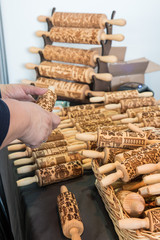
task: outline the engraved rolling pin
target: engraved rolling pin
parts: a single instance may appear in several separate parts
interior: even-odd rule
[[[35,102],[44,109],[50,112],[52,112],[52,111],[54,107],[54,105],[56,101],[57,97],[55,93],[54,87],[49,86],[51,87],[48,88],[48,91],[43,95],[38,97],[38,100]]]
[[[86,84],[75,83],[71,82],[67,82],[53,79],[40,77],[42,78],[39,78],[35,81],[26,80],[26,79],[21,81],[23,82],[21,83],[34,85],[38,87],[43,87],[43,88],[47,87],[52,86],[55,88],[55,92],[57,95],[58,96],[70,98],[76,98],[74,99],[84,100],[89,93],[93,96],[95,96],[99,94],[103,95],[103,92],[101,92],[91,91],[88,85]]]
[[[97,134],[81,133],[77,133],[76,135],[76,139],[84,141],[97,141],[97,146],[100,147],[109,147],[114,148],[112,147],[122,148],[126,148],[130,149],[131,148],[135,148],[139,147],[144,146],[147,144],[158,142],[160,141],[156,140],[148,140],[146,134],[146,133],[126,132],[112,131],[105,130],[107,129],[102,127],[98,129]]]
[[[143,212],[145,208],[145,201],[143,197],[140,194],[129,191],[126,191],[122,190],[118,192],[117,191],[116,195],[120,202],[124,210],[132,217],[139,217]]]
[[[84,230],[84,227],[81,219],[77,202],[74,194],[68,191],[69,190],[65,187],[67,186],[61,186],[60,193],[57,198],[57,202],[58,208],[61,224],[62,229],[64,236],[70,239],[75,240],[79,240],[81,239],[80,235],[81,236]]]
[[[87,104],[83,105],[79,105],[73,106],[62,108],[61,113],[62,116],[66,116],[69,112],[73,112],[82,111],[80,112],[84,111],[88,110],[88,111],[101,109],[105,110],[104,105],[100,104]]]
[[[17,187],[24,186],[34,183],[35,181],[40,187],[48,185],[54,183],[70,179],[78,177],[83,175],[83,168],[80,162],[81,161],[73,161],[75,162],[70,162],[62,164],[61,164],[47,168],[40,169],[35,171],[36,176],[24,178],[17,181]]]
[[[158,116],[159,118],[160,116],[160,111],[152,111],[150,112],[145,112],[137,113],[135,118],[126,118],[121,120],[122,123],[131,123],[142,122],[144,118],[153,118]]]
[[[119,220],[118,224],[120,229],[129,229],[127,230],[139,229],[143,228],[148,229],[152,232],[156,232],[160,231],[159,220],[160,222],[160,208],[158,207],[159,208],[155,208],[145,211],[145,217],[144,219],[136,218],[128,218]]]
[[[115,103],[119,103],[120,100],[125,99],[129,99],[143,97],[149,97],[153,96],[153,93],[151,92],[147,92],[139,93],[138,90],[127,90],[125,91],[120,91],[110,92],[104,93],[106,94],[102,97],[94,97],[90,98],[90,102],[99,102],[103,101],[106,104]]]
[[[30,47],[30,52],[35,53],[43,53],[44,58],[47,60],[64,62],[73,63],[91,66],[91,67],[95,67],[97,63],[97,59],[98,59],[103,62],[110,63],[114,63],[118,61],[117,57],[115,56],[110,55],[108,56],[100,56],[96,51],[83,49],[76,48],[62,47],[58,46],[46,45],[44,49],[42,49],[34,47]]]
[[[81,13],[63,12],[54,12],[52,16],[50,17],[43,16],[39,16],[38,19],[41,22],[46,22],[46,19],[48,19],[52,22],[53,26],[60,27],[66,27],[85,28],[105,28],[105,24],[107,23],[112,25],[123,26],[127,23],[126,22],[124,19],[113,19],[109,20],[105,14],[101,14],[85,13]]]
[[[99,79],[105,81],[111,81],[112,79],[112,75],[108,73],[98,73],[96,74],[92,68],[79,66],[66,64],[59,63],[53,62],[43,62],[39,65],[36,65],[31,63],[25,64],[26,68],[30,69],[34,69],[37,67],[41,76],[53,78],[57,78],[74,81],[80,82],[91,83],[92,81],[92,77],[94,76]]]
[[[122,179],[123,182],[128,182],[136,177],[137,177],[136,169],[137,167],[147,163],[156,163],[159,161],[160,147],[160,143],[154,143],[156,144],[151,144],[143,148],[140,153],[127,159],[120,163],[121,162],[116,162],[116,172],[109,175],[105,177],[101,180],[101,185],[103,186],[107,186],[115,182],[116,180],[121,179]]]
[[[119,161],[119,163],[120,163],[127,159],[128,159],[133,156],[135,156],[140,153],[143,149],[144,152],[145,148],[143,147],[139,147],[137,148],[132,150],[124,149],[119,149],[119,153],[117,150],[117,154],[113,154],[112,156],[112,160],[113,160],[111,163],[100,166],[97,170],[99,173],[100,174],[105,174],[115,169]],[[146,151],[148,148],[147,146]],[[115,149],[117,149],[116,147]]]
[[[132,108],[136,108],[148,106],[155,106],[158,102],[153,98],[155,97],[141,97],[143,98],[138,98],[128,99],[120,100],[118,104],[111,104],[105,105],[105,108],[109,110],[110,109],[118,109],[116,108],[120,109],[121,113],[127,112],[126,111],[127,109]]]
[[[35,164],[22,166],[22,167],[17,168],[17,173],[20,174],[21,174],[33,171],[37,169],[45,168],[60,164],[68,162],[77,161],[75,160],[80,160],[80,161],[84,158],[78,153],[66,153],[62,154],[56,155],[51,156],[43,157],[35,159],[33,157],[29,158],[23,158],[15,161],[14,165],[21,164],[25,163],[23,162],[27,162],[31,161],[36,163]],[[89,160],[86,162],[90,162]]]
[[[154,106],[140,107],[136,108],[128,109],[127,108],[126,113],[120,114],[118,114],[112,117],[112,120],[117,120],[125,118],[132,118],[136,117],[137,113],[146,112],[154,111],[158,111],[160,110],[160,106],[158,105]]]
[[[52,27],[50,30],[50,32],[41,31],[37,31],[36,34],[39,38],[40,37],[43,35],[49,37],[52,42],[56,42],[73,43],[89,44],[100,45],[102,40],[104,41],[107,40],[123,41],[124,40],[124,36],[121,34],[106,34],[103,29],[83,28],[72,28],[56,27]]]
[[[35,158],[43,157],[53,155],[55,155],[68,152],[72,152],[80,150],[85,149],[87,148],[87,144],[85,142],[84,144],[80,144],[69,146],[63,146],[54,148],[50,148],[36,151],[35,152],[31,151],[31,149],[30,148],[26,148],[26,151],[22,152],[13,153],[8,155],[9,159],[15,159],[25,157],[29,157],[33,156]]]

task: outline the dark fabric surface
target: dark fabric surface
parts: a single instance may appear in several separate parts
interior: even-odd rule
[[[83,177],[78,178],[59,183],[54,184],[41,188],[35,183],[18,189],[16,185],[16,180],[21,177],[34,176],[34,172],[23,175],[16,175],[16,169],[13,165],[13,160],[8,160],[7,155],[7,150],[3,149],[0,153],[0,170],[2,175],[2,179],[5,191],[12,228],[13,233],[16,240],[62,240],[68,239],[62,234],[56,200],[60,190],[60,186],[64,184],[67,186],[68,190],[74,193],[76,197],[80,211],[80,213],[84,226],[84,232],[82,236],[82,240],[116,240],[118,239],[111,221],[105,209],[102,201],[94,184],[95,178],[91,171],[85,173]]]
[[[9,109],[5,102],[0,99],[0,147],[7,134],[9,128],[10,118],[10,114]]]

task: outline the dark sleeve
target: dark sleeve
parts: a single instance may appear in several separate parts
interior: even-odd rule
[[[9,109],[7,105],[4,101],[0,99],[0,146],[1,146],[7,134],[9,128],[10,120],[10,114]]]

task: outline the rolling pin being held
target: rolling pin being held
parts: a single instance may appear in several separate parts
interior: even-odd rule
[[[70,63],[86,65],[88,66],[95,67],[97,64],[97,59],[98,59],[103,62],[110,63],[114,63],[118,61],[117,57],[112,55],[102,56],[98,55],[97,51],[95,51],[88,49],[71,48],[67,47],[55,46],[50,45],[46,45],[44,49],[36,48],[37,47],[32,47],[28,50],[33,53],[37,53],[41,52],[46,60],[55,61],[66,62]]]
[[[82,239],[80,237],[84,230],[84,227],[81,219],[77,202],[74,194],[68,191],[69,190],[65,187],[67,186],[61,186],[60,193],[57,198],[57,202],[58,208],[61,224],[62,229],[64,236],[70,239],[74,240],[78,240]]]
[[[46,19],[48,19],[52,22],[53,26],[58,27],[66,27],[85,28],[105,28],[105,24],[107,23],[112,25],[123,26],[127,23],[126,22],[124,19],[113,19],[109,20],[105,14],[100,14],[86,13],[82,13],[64,12],[54,12],[52,16],[50,17],[43,16],[39,16],[38,19],[41,22],[46,22]]]
[[[154,143],[156,144],[152,144],[145,146],[147,147],[142,148],[141,152],[127,159],[120,163],[121,162],[116,162],[116,172],[109,175],[105,177],[101,180],[101,184],[104,188],[105,187],[115,182],[116,180],[121,179],[122,179],[123,182],[128,182],[136,177],[137,177],[136,169],[137,167],[147,163],[156,163],[159,161],[160,147],[160,143]]]
[[[144,219],[136,218],[128,218],[119,220],[118,224],[120,229],[127,229],[129,230],[145,228],[145,229],[149,229],[149,231],[154,232],[159,232],[160,230],[159,222],[160,220],[160,208],[158,207],[159,208],[155,208],[145,211],[145,217]]]
[[[120,100],[125,99],[129,99],[143,97],[149,97],[153,96],[153,93],[151,92],[147,92],[139,93],[138,90],[128,90],[124,91],[120,91],[108,92],[107,91],[103,97],[94,97],[90,98],[90,102],[102,102],[102,101],[106,104],[115,103],[119,103]]]
[[[37,99],[36,104],[37,104],[43,108],[44,109],[50,112],[52,112],[52,111],[54,107],[55,101],[56,103],[57,96],[56,96],[54,87],[51,87],[51,85],[48,89],[48,91],[43,95],[38,97],[38,101]]]
[[[88,67],[84,67],[80,66],[65,64],[53,62],[43,62],[39,65],[29,63],[24,66],[29,69],[34,69],[37,67],[41,76],[52,78],[56,78],[74,81],[86,83],[91,83],[92,81],[93,76],[94,76],[99,79],[105,81],[111,81],[112,79],[112,75],[108,73],[95,73],[93,69]]]
[[[82,164],[81,165],[80,161],[73,161],[75,162],[70,162],[46,168],[36,170],[35,175],[36,176],[24,178],[17,181],[17,187],[24,186],[34,183],[35,181],[40,187],[52,184],[53,183],[59,182],[74,178],[78,177],[83,175],[83,171],[84,171]]]
[[[148,106],[154,106],[158,104],[158,100],[157,102],[154,97],[141,97],[143,98],[138,98],[128,99],[120,100],[118,104],[111,104],[105,105],[105,108],[109,110],[110,109],[117,109],[117,108],[121,110],[121,113],[125,113],[127,109],[134,108],[136,108]]]
[[[123,41],[124,40],[124,36],[121,34],[106,34],[103,29],[85,28],[78,28],[56,27],[52,27],[50,30],[50,32],[41,31],[37,31],[36,34],[38,37],[42,37],[42,35],[49,37],[52,42],[56,42],[73,43],[89,44],[100,45],[102,40],[104,41],[107,40]]]

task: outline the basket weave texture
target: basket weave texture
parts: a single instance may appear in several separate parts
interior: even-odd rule
[[[137,239],[144,240],[160,240],[160,232],[154,232],[154,233],[143,229],[137,230],[130,230],[120,229],[118,225],[118,220],[122,219],[127,218],[129,217],[125,211],[123,209],[120,203],[120,202],[116,196],[115,192],[112,186],[111,185],[107,187],[101,187],[100,183],[101,179],[105,177],[105,175],[104,174],[100,174],[97,170],[101,165],[101,164],[100,160],[94,159],[92,161],[92,167],[94,174],[96,178],[95,184],[98,191],[104,203],[106,209],[114,225],[115,230],[120,240],[133,240]]]

